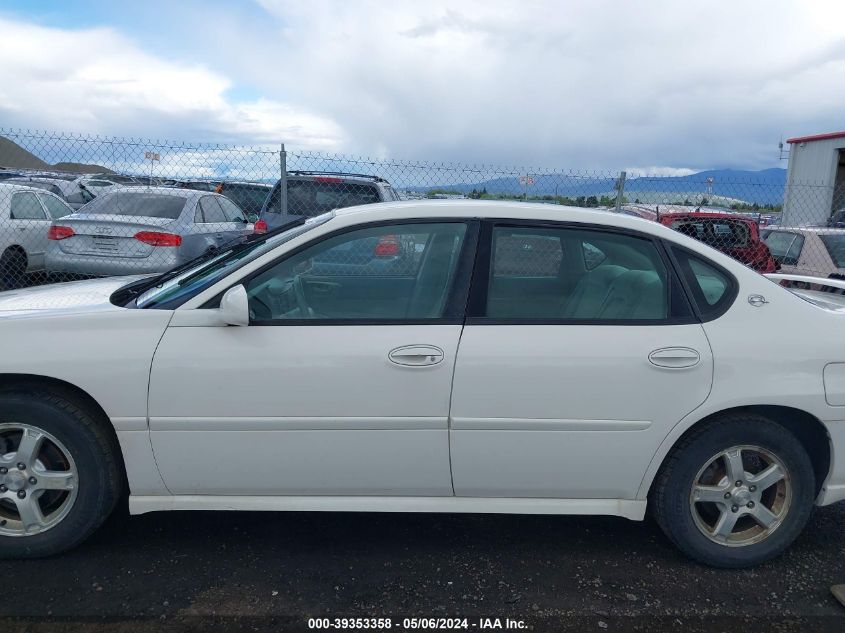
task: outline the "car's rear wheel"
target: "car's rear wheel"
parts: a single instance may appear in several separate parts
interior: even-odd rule
[[[0,290],[20,288],[23,284],[28,264],[26,253],[16,247],[10,247],[0,255]]]
[[[0,558],[35,557],[55,554],[75,546],[89,536],[113,510],[121,489],[121,478],[114,441],[97,418],[71,399],[42,392],[18,391],[0,393]]]
[[[706,564],[721,567],[742,567],[757,564],[776,556],[789,546],[802,530],[812,511],[815,492],[815,476],[809,456],[795,436],[782,426],[756,414],[736,413],[725,416],[694,430],[678,444],[665,462],[654,484],[651,500],[656,520],[670,539],[686,554]]]

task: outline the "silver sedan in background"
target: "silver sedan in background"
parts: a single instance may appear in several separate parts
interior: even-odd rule
[[[162,272],[252,233],[252,229],[240,208],[224,196],[208,192],[160,187],[113,187],[76,212],[52,223],[49,230],[46,266],[48,271],[84,275],[124,275]]]

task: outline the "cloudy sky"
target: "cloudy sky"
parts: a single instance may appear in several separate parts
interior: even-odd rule
[[[635,168],[666,171],[726,167],[757,169],[779,166],[777,144],[780,137],[845,129],[845,1],[745,1],[485,0],[421,1],[317,0],[150,0],[132,4],[107,0],[1,0],[0,9],[0,126],[188,140],[272,144],[383,157],[589,169]]]

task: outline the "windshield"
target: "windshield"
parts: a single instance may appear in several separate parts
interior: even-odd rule
[[[313,229],[331,219],[335,214],[328,213],[308,220],[303,224],[257,242],[236,248],[230,248],[212,259],[199,262],[196,266],[187,269],[177,276],[160,285],[146,291],[138,297],[135,304],[136,308],[148,308],[192,296],[212,285],[235,270],[286,242]]]
[[[122,190],[118,191],[110,191],[98,196],[83,207],[79,212],[89,214],[116,215],[142,217],[151,217],[175,220],[179,217],[186,203],[186,197],[163,194],[144,191],[133,191]]]

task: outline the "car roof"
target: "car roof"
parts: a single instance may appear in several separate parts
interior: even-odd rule
[[[140,185],[127,185],[110,188],[99,196],[116,195],[146,194],[151,193],[170,196],[187,198],[206,195],[218,195],[213,192],[207,191],[189,189],[160,186],[149,186],[138,184]]]
[[[660,212],[660,218],[680,219],[689,218],[694,219],[698,218],[707,219],[731,219],[743,221],[754,222],[753,218],[729,212],[705,211],[691,211],[689,212],[677,211]]]
[[[329,183],[334,182],[340,183],[347,182],[376,185],[391,186],[389,182],[380,176],[364,174],[336,172],[310,171],[293,170],[288,172],[288,180],[306,180]]]
[[[654,221],[607,210],[595,209],[549,204],[521,202],[481,200],[408,200],[377,203],[336,209],[332,212],[339,218],[354,216],[354,222],[361,222],[396,219],[459,218],[492,218],[542,221],[573,222],[620,227],[665,236],[678,236],[677,232]]]
[[[25,181],[18,181],[11,179],[0,180],[0,191],[23,190],[44,193],[51,193],[41,188],[29,186],[25,184]]]
[[[258,186],[269,189],[273,187],[272,183],[261,182],[243,181],[221,181],[219,184],[225,187],[233,185],[246,186]]]

